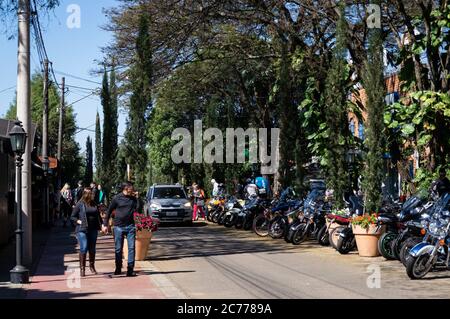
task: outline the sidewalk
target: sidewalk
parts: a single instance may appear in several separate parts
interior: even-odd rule
[[[0,248],[0,299],[16,299],[25,297],[25,292],[21,284],[10,284],[10,271],[15,265],[16,256],[15,253],[15,240],[11,240],[8,244]],[[41,228],[41,229],[34,230],[33,235],[32,249],[33,259],[33,263],[29,268],[30,274],[35,274],[41,256],[44,250],[51,231],[50,229]]]
[[[28,299],[57,299],[76,298],[151,299],[174,298],[185,298],[184,294],[168,280],[164,273],[159,272],[150,261],[136,262],[137,277],[111,276],[114,269],[114,248],[112,236],[102,236],[98,238],[97,246],[96,267],[98,275],[91,275],[87,266],[86,277],[80,279],[77,245],[76,237],[69,228],[54,227],[48,240],[35,273],[31,278],[31,284],[24,286],[24,297]]]

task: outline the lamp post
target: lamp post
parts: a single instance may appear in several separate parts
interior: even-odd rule
[[[16,158],[16,168],[15,177],[16,181],[15,200],[15,211],[17,222],[15,234],[16,234],[16,265],[10,272],[11,283],[17,284],[29,282],[29,270],[22,265],[23,249],[23,245],[22,238],[23,240],[22,219],[22,195],[21,191],[22,185],[21,181],[22,179],[22,168],[23,164],[22,155],[24,154],[25,150],[27,136],[25,130],[24,130],[20,121],[16,121],[14,126],[9,133],[11,145]]]

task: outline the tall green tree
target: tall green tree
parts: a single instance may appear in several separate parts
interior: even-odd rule
[[[114,60],[110,73],[110,79],[109,83],[110,87],[109,91],[110,93],[110,142],[111,144],[110,149],[112,157],[112,161],[111,168],[112,168],[111,175],[112,180],[115,185],[123,181],[123,177],[114,169],[115,165],[114,161],[117,161],[118,155],[118,100],[118,91],[116,79],[116,73],[114,64]]]
[[[102,142],[101,129],[100,118],[98,113],[98,111],[96,115],[95,130],[95,168],[96,170],[95,177],[97,181],[102,175]]]
[[[127,160],[131,167],[133,174],[133,181],[138,189],[143,190],[147,189],[147,174],[148,170],[147,159],[147,122],[152,103],[151,89],[152,81],[152,58],[149,27],[149,19],[147,14],[143,13],[139,18],[139,30],[135,45],[135,61],[130,74],[130,83],[132,92],[129,103],[129,111],[125,136],[127,153]]]
[[[326,122],[328,130],[327,153],[326,157],[330,160],[328,167],[328,183],[334,190],[335,199],[337,207],[344,207],[343,196],[350,186],[349,183],[349,173],[346,161],[346,155],[348,150],[350,134],[348,119],[348,82],[349,70],[346,60],[346,45],[347,23],[345,16],[345,4],[341,0],[340,9],[340,18],[337,24],[336,33],[336,44],[334,50],[330,69],[325,83],[324,100],[326,111]]]
[[[367,150],[366,163],[366,167],[363,171],[363,179],[365,194],[365,203],[367,212],[372,212],[376,211],[381,207],[382,191],[381,187],[383,180],[384,163],[383,156],[385,149],[385,141],[384,134],[385,130],[384,121],[385,99],[384,67],[382,29],[374,28],[369,31],[368,56],[366,64],[366,70],[363,83],[367,96],[367,102],[366,106],[368,116],[366,128],[366,139],[365,143]],[[381,4],[379,0],[374,4]]]
[[[75,115],[72,106],[66,106],[65,110],[63,140],[62,166],[63,172],[63,182],[75,183],[82,176],[84,172],[80,171],[82,160],[80,154],[80,148],[75,139],[75,135],[77,128]],[[49,87],[49,110],[48,133],[48,152],[49,156],[56,157],[57,151],[58,131],[60,98],[59,91],[55,84],[51,83]],[[37,73],[32,76],[31,83],[31,114],[32,122],[37,125],[38,130],[42,129],[43,106],[43,76]],[[16,99],[11,104],[6,114],[6,118],[12,120],[17,118],[16,114],[17,110]]]
[[[90,137],[91,136],[88,136],[86,142],[85,164],[84,182],[86,186],[87,185],[93,181],[93,152],[92,141]]]
[[[114,134],[113,129],[117,120],[117,114],[114,114],[112,108],[110,88],[108,79],[108,75],[105,68],[104,72],[101,93],[101,102],[103,110],[103,129],[102,148],[101,169],[100,182],[103,184],[104,188],[109,190],[114,185],[114,171],[115,153],[117,142],[117,138]]]

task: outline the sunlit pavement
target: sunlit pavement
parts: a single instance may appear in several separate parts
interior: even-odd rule
[[[283,239],[260,238],[250,231],[230,229],[210,223],[198,222],[192,227],[173,226],[160,228],[153,238],[150,258],[151,262],[167,275],[170,280],[185,293],[188,298],[420,298],[424,297],[443,298],[450,298],[450,272],[432,272],[424,280],[412,281],[407,276],[404,268],[399,261],[386,261],[383,257],[369,258],[360,258],[356,252],[348,255],[341,255],[330,247],[322,247],[311,241],[298,246],[286,243]]]

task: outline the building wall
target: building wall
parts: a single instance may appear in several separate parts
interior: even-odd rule
[[[5,245],[14,234],[15,223],[14,206],[14,178],[14,163],[11,157],[8,155],[0,152],[0,245]]]

